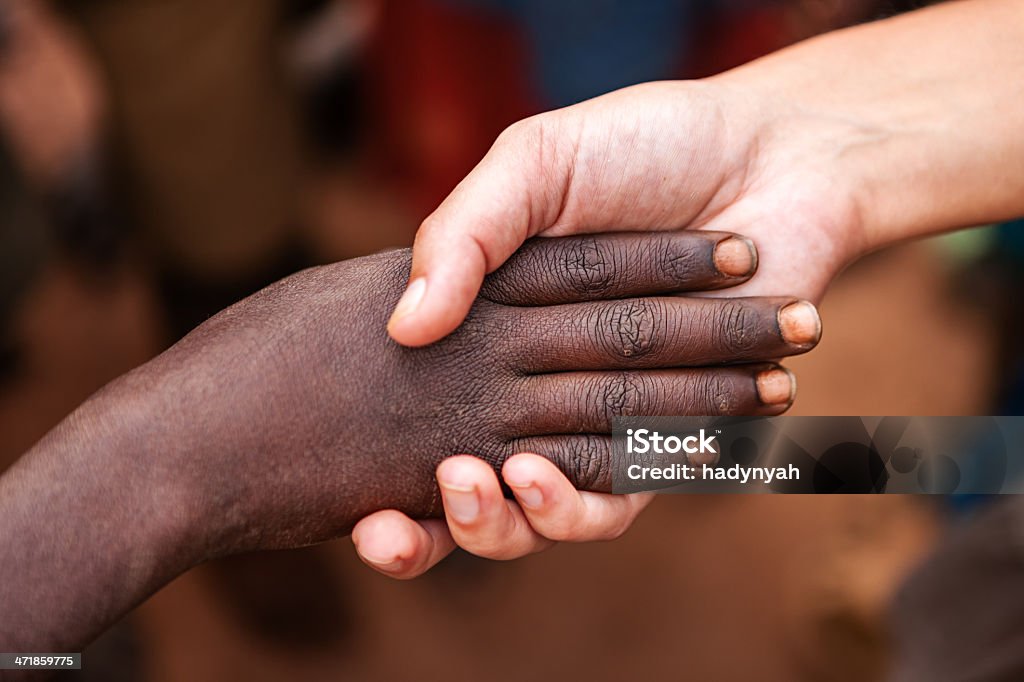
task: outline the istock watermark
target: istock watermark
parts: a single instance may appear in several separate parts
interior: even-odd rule
[[[626,429],[626,453],[631,456],[642,455],[701,455],[700,459],[687,457],[688,463],[673,463],[666,466],[646,466],[635,462],[627,465],[626,474],[631,481],[735,481],[743,485],[753,482],[763,482],[769,484],[774,480],[799,478],[801,472],[794,466],[776,467],[743,466],[739,464],[726,468],[714,466],[721,452],[716,445],[717,435],[710,434],[703,428],[693,435],[663,435],[658,431],[644,428],[634,429]]]
[[[644,454],[650,452],[661,454],[675,454],[682,452],[689,454],[719,454],[714,445],[715,435],[707,435],[705,429],[700,429],[698,434],[680,437],[673,435],[665,437],[656,431],[645,429],[626,429],[627,443],[627,452],[631,454]]]
[[[991,494],[1024,493],[1024,417],[626,417],[615,419],[611,468],[614,493],[649,491],[680,493],[857,493]]]

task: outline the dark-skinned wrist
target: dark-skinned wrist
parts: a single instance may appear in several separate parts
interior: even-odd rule
[[[209,371],[205,363],[174,347],[157,358],[112,383],[89,402],[97,402],[91,417],[113,429],[111,450],[112,466],[131,491],[126,503],[144,519],[142,540],[171,578],[211,559],[251,549],[235,519],[245,516],[243,500],[238,499],[238,489],[226,482],[215,463],[224,459],[241,459],[245,453],[235,451],[231,440],[223,437],[224,425],[207,424],[211,411],[210,401],[235,389],[222,385],[211,395],[199,389],[198,385],[217,385],[217,373]]]

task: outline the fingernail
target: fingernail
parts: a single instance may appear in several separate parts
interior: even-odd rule
[[[792,403],[795,396],[796,390],[796,378],[789,370],[779,367],[759,373],[756,378],[756,385],[759,398],[763,404],[772,406]]]
[[[757,252],[753,242],[748,239],[735,237],[731,237],[718,243],[715,248],[713,257],[716,268],[723,274],[735,277],[747,276],[756,270],[757,262]]]
[[[447,510],[458,522],[466,524],[474,522],[478,517],[480,509],[479,499],[475,486],[461,486],[445,483],[441,483]]]
[[[400,557],[392,555],[385,556],[375,555],[356,544],[356,548],[361,558],[365,561],[371,564],[376,568],[388,572],[396,572],[402,567],[404,560]]]
[[[791,344],[800,345],[815,343],[821,338],[821,321],[815,306],[808,301],[799,301],[783,307],[779,312],[778,319],[781,332],[784,339]]]
[[[513,491],[517,499],[522,506],[532,509],[538,509],[543,505],[544,499],[542,491],[537,486],[530,484],[523,486],[508,484]]]
[[[425,277],[418,277],[410,283],[395,308],[390,319],[389,323],[397,321],[415,312],[422,300],[426,289],[426,281]]]
[[[364,555],[363,559],[372,564],[378,570],[389,573],[395,573],[400,571],[403,567],[404,561],[400,559],[396,559],[389,561],[379,561],[373,558]]]

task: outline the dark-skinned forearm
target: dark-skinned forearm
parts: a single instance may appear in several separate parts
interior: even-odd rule
[[[96,395],[65,420],[0,478],[0,650],[11,652],[76,651],[167,582],[199,559],[189,543],[192,512],[180,501],[172,483],[177,478],[162,476],[167,463],[160,461],[158,421],[152,419],[142,399],[134,400],[131,383],[122,380]]]

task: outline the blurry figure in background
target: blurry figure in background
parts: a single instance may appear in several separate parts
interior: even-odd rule
[[[300,165],[300,124],[297,103],[281,57],[281,3],[274,0],[223,2],[89,0],[61,4],[80,29],[101,68],[109,101],[111,138],[119,196],[148,259],[155,268],[175,339],[232,301],[313,261],[292,229],[296,223]]]
[[[0,245],[0,352],[0,383],[16,370],[19,349],[11,328],[15,308],[40,267],[48,249],[48,238],[39,209],[31,200],[7,147],[0,138]]]
[[[95,274],[111,263],[117,252],[119,223],[108,211],[100,141],[101,107],[94,78],[72,36],[40,4],[31,0],[2,0],[0,8],[0,213],[0,376],[15,370],[17,354],[11,326],[15,306],[55,248]]]
[[[690,52],[696,16],[702,4],[691,0],[648,0],[639,3],[625,0],[566,0],[557,3],[541,0],[446,0],[454,7],[474,8],[499,14],[518,28],[530,56],[528,77],[544,109],[566,106],[613,90],[645,81],[673,77],[682,66]]]
[[[766,0],[724,0],[715,3],[692,0],[569,0],[563,3],[537,0],[382,0],[378,25],[371,38],[365,64],[367,106],[372,154],[392,186],[401,188],[415,216],[426,215],[469,172],[504,128],[521,118],[643,81],[700,77],[730,68],[803,38],[895,11],[896,3],[871,0],[841,0],[777,2]]]
[[[1024,676],[1024,630],[1021,626],[1024,609],[1024,590],[1019,589],[1024,568],[1024,506],[1017,495],[959,495],[948,498],[946,528],[937,549],[904,581],[890,608],[897,655],[890,680],[899,682],[928,679],[984,680],[1018,680]],[[956,291],[975,292],[970,302],[993,311],[996,328],[994,392],[989,413],[997,415],[1024,415],[1024,303],[1019,294],[1024,284],[1024,221],[1018,220],[978,232],[973,243],[952,244],[961,251]]]
[[[890,678],[891,682],[915,682],[921,680],[969,680],[981,682],[1009,682],[1024,678],[1024,633],[1021,614],[1024,609],[1024,591],[1020,587],[1024,563],[1024,508],[1015,496],[996,496],[1002,499],[979,510],[951,528],[934,554],[910,576],[893,603],[893,630],[898,654]]]

